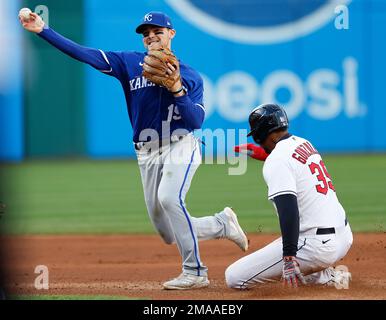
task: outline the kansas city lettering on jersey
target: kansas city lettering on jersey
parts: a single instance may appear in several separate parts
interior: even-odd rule
[[[130,81],[130,90],[133,91],[146,87],[149,87],[154,86],[156,85],[144,77],[143,76],[141,77],[137,77],[131,80]]]
[[[308,142],[305,142],[297,147],[292,155],[293,158],[297,160],[303,164],[307,164],[306,163],[309,157],[315,154],[319,154],[317,150]]]

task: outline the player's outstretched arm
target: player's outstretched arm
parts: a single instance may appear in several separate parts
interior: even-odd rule
[[[248,144],[244,144],[238,145],[234,147],[234,151],[237,153],[245,153],[252,158],[257,160],[264,161],[265,161],[268,156],[268,155],[263,148],[252,143],[246,143]]]
[[[29,13],[29,18],[19,13],[19,19],[24,29],[37,34],[39,36],[64,53],[77,60],[88,64],[100,71],[106,71],[112,68],[104,58],[100,50],[84,47],[64,37],[45,25],[45,24],[41,17],[35,13]]]

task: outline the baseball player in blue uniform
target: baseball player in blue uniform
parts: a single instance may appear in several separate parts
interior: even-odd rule
[[[149,53],[161,48],[171,49],[172,40],[176,34],[169,17],[161,12],[147,13],[135,31],[141,35],[146,52],[113,52],[84,47],[65,38],[46,25],[38,15],[31,13],[29,19],[19,18],[25,29],[38,34],[38,36],[71,57],[88,64],[105,74],[117,78],[121,83],[126,99],[128,115],[133,129],[133,141],[136,152],[142,180],[145,200],[149,216],[156,230],[167,244],[176,243],[182,258],[182,273],[178,277],[164,283],[164,289],[189,289],[209,286],[207,268],[201,261],[198,240],[226,238],[234,242],[245,252],[248,247],[248,241],[237,220],[235,213],[228,207],[213,216],[198,218],[191,217],[185,205],[185,198],[194,175],[201,162],[200,144],[191,132],[201,127],[205,116],[205,108],[203,102],[203,81],[199,74],[185,63],[178,61],[179,66],[167,63],[166,80],[175,79],[168,87],[155,84],[143,75],[144,69],[151,72]]]

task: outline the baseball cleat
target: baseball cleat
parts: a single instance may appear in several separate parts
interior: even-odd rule
[[[331,280],[325,284],[328,286],[334,286],[337,288],[348,288],[350,280],[352,279],[351,273],[347,271],[336,269],[338,268],[329,267],[328,269],[330,273]]]
[[[246,235],[242,229],[238,222],[237,216],[233,210],[232,209],[232,208],[227,207],[223,209],[226,216],[228,219],[228,228],[226,232],[226,238],[232,241],[241,248],[242,251],[247,251],[248,249],[249,241],[246,236]]]
[[[190,274],[186,274],[182,273],[178,277],[164,283],[163,284],[163,288],[167,290],[185,290],[201,288],[207,287],[210,283],[207,276],[198,276]]]

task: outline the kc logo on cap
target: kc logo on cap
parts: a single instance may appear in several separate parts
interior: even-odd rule
[[[144,21],[147,22],[152,21],[152,14],[146,14],[144,17]]]
[[[140,25],[136,28],[136,32],[141,34],[146,27],[147,26],[157,26],[159,27],[173,29],[173,26],[170,17],[165,14],[162,12],[157,12],[153,11],[146,14],[143,18]]]

